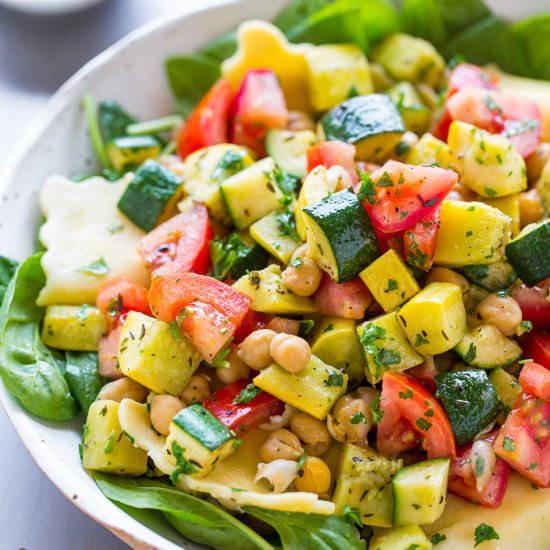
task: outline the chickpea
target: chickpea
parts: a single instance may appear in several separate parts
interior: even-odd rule
[[[297,336],[282,334],[278,334],[271,340],[270,349],[271,355],[274,361],[286,370],[294,373],[303,370],[307,365],[311,358],[311,349],[309,345],[304,339]]]
[[[467,293],[469,289],[469,284],[465,277],[453,270],[443,267],[436,267],[431,270],[426,278],[425,283],[427,284],[435,282],[443,282],[455,284],[460,287],[463,295]]]
[[[230,384],[239,380],[248,378],[250,374],[250,369],[242,360],[237,353],[236,349],[232,349],[226,358],[230,365],[228,368],[217,368],[216,373],[219,380],[225,385]]]
[[[371,393],[376,394],[373,390],[367,394],[359,394],[355,396],[349,394],[341,397],[336,403],[331,413],[327,418],[327,427],[329,432],[333,438],[340,442],[347,442],[362,446],[367,445],[367,437],[372,425],[372,414],[369,405],[372,400]]]
[[[311,130],[315,131],[315,123],[313,119],[310,114],[302,111],[288,111],[288,120],[286,128],[291,131]]]
[[[349,174],[342,166],[338,165],[333,165],[328,169],[326,174],[329,185],[329,188],[333,188],[338,191],[343,189],[350,188],[352,184],[351,179]]]
[[[185,405],[180,399],[171,395],[164,394],[160,395],[154,395],[150,401],[150,417],[153,428],[162,435],[168,435],[171,421],[174,417]]]
[[[267,463],[278,459],[297,460],[304,454],[304,450],[297,436],[287,429],[281,428],[271,433],[258,450],[258,454],[261,460]]]
[[[315,293],[319,286],[322,278],[322,271],[314,260],[308,257],[297,257],[287,266],[283,272],[282,277],[283,284],[292,292],[297,295],[307,297]]]
[[[307,458],[302,468],[298,471],[298,475],[293,482],[298,491],[309,492],[320,494],[324,494],[329,491],[331,483],[331,473],[329,467],[321,458],[311,456]]]
[[[270,352],[270,343],[277,334],[273,330],[265,329],[260,329],[251,333],[239,346],[237,353],[241,360],[252,369],[259,370],[265,368],[271,364],[272,360]]]
[[[194,374],[184,389],[181,396],[184,402],[188,405],[200,403],[211,396],[210,379],[206,376],[202,374]]]
[[[522,320],[522,312],[518,303],[511,296],[499,296],[495,294],[491,294],[481,302],[479,304],[476,309],[477,316],[485,322],[493,325],[497,328],[506,336],[510,336],[514,334],[518,328]]]
[[[535,188],[528,191],[520,193],[518,198],[519,202],[520,218],[520,224],[522,228],[530,224],[541,220],[544,214],[544,210],[540,196]]]
[[[293,335],[298,335],[300,327],[300,321],[296,320],[279,317],[275,317],[268,323],[267,328],[277,333],[283,333]]]
[[[98,395],[98,399],[112,400],[120,402],[122,399],[127,398],[134,400],[141,403],[145,401],[149,390],[137,382],[127,377],[125,377],[108,383],[102,387]]]
[[[292,431],[301,441],[307,454],[313,456],[319,456],[325,453],[330,446],[331,438],[325,423],[303,412],[298,412],[291,418],[290,425]]]
[[[542,142],[538,147],[535,153],[531,154],[526,160],[526,170],[528,181],[532,183],[538,180],[546,164],[550,159],[550,143]]]

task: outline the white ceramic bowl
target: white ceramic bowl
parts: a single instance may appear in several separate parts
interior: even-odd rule
[[[164,60],[170,55],[192,52],[211,38],[234,27],[242,20],[255,17],[271,19],[289,0],[187,0],[188,4],[181,13],[160,19],[135,31],[84,66],[54,95],[11,157],[0,178],[0,231],[1,253],[20,259],[30,254],[39,217],[37,195],[45,177],[55,172],[68,175],[93,169],[96,162],[86,133],[84,116],[80,106],[80,98],[89,91],[96,99],[113,98],[120,101],[130,111],[145,119],[173,112],[173,105],[163,71]],[[69,423],[59,424],[38,420],[24,412],[0,382],[0,399],[20,436],[39,466],[65,496],[83,511],[135,548],[177,549],[182,547],[153,531],[130,517],[104,497],[81,466],[78,450],[83,419],[79,418]],[[516,0],[498,0],[498,10],[504,15],[515,15]],[[185,542],[185,548],[196,549],[200,546]],[[539,8],[545,8],[545,0],[537,2]],[[536,1],[530,0],[529,7]]]

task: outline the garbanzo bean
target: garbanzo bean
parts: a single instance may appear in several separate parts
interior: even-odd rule
[[[202,374],[194,374],[182,392],[182,400],[188,405],[201,402],[211,396],[210,382],[209,378]]]
[[[160,395],[154,395],[150,401],[150,417],[151,423],[155,430],[162,435],[168,435],[171,421],[178,412],[184,407],[184,403],[176,397],[171,395],[164,394]]]
[[[298,412],[291,418],[290,425],[292,432],[300,439],[307,454],[313,456],[319,456],[325,453],[330,446],[331,438],[325,423],[303,412]]]
[[[274,361],[286,370],[290,372],[298,372],[305,368],[311,359],[311,349],[309,345],[304,339],[297,336],[282,334],[277,334],[272,340],[270,346],[270,353]]]
[[[327,171],[326,176],[329,184],[329,188],[333,188],[337,191],[345,189],[351,187],[352,182],[349,174],[342,166],[338,165],[332,165]]]
[[[313,295],[318,288],[322,278],[322,271],[313,259],[305,257],[298,257],[292,261],[284,270],[282,276],[282,281],[285,287],[295,294],[306,297]]]
[[[127,377],[125,377],[108,383],[102,387],[98,395],[98,399],[106,399],[120,402],[122,399],[127,398],[140,402],[144,402],[146,400],[149,390],[137,382]]]
[[[522,320],[522,312],[518,303],[511,296],[499,296],[495,294],[491,294],[481,302],[478,305],[476,309],[477,316],[485,322],[493,325],[497,328],[506,336],[510,336],[514,334],[518,328]]]
[[[429,273],[425,280],[425,284],[436,282],[443,282],[455,284],[460,287],[463,295],[467,293],[469,288],[469,284],[465,277],[453,270],[443,267],[434,267]]]
[[[250,374],[250,370],[249,368],[238,355],[236,349],[232,349],[226,358],[230,365],[228,368],[215,368],[218,379],[224,384],[230,384],[239,380],[248,378]]]
[[[528,191],[520,193],[518,197],[520,214],[520,223],[521,227],[534,223],[542,219],[544,214],[544,210],[540,196],[535,188]]]
[[[298,470],[298,474],[294,481],[294,485],[298,491],[309,492],[320,494],[324,494],[329,491],[331,483],[331,474],[328,465],[322,459],[312,456],[306,459],[303,466]]]
[[[242,361],[251,368],[256,370],[260,370],[270,365],[272,361],[270,350],[270,344],[276,334],[273,330],[265,329],[260,329],[253,332],[240,344],[237,352]]]
[[[258,453],[260,459],[264,462],[270,462],[278,459],[297,460],[303,455],[304,451],[297,436],[287,429],[282,428],[274,431],[270,435],[259,448]]]
[[[300,321],[293,319],[289,319],[281,317],[275,317],[271,319],[266,328],[274,331],[278,333],[282,333],[294,335],[298,335],[300,327]]]
[[[301,111],[288,111],[288,120],[286,128],[292,131],[311,130],[315,130],[315,123],[313,119],[309,113]]]
[[[367,437],[372,425],[372,414],[369,405],[376,395],[376,391],[364,387],[363,391],[355,396],[350,394],[342,396],[336,403],[331,413],[327,418],[327,427],[330,434],[336,440],[342,442],[347,442],[362,446],[367,445]]]
[[[550,143],[542,142],[538,147],[535,153],[529,156],[526,160],[526,171],[527,177],[530,183],[534,183],[538,180],[545,165],[550,159]]]

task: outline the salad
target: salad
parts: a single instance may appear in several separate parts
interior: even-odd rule
[[[156,120],[139,121],[114,99],[83,97],[87,128],[101,168],[94,174],[48,177],[39,196],[44,218],[37,236],[36,253],[20,263],[0,256],[0,372],[4,385],[28,412],[46,420],[67,421],[81,413],[86,417],[80,450],[83,465],[107,497],[147,524],[217,549],[318,549],[425,550],[430,548],[548,548],[550,464],[550,89],[548,67],[532,41],[545,36],[546,15],[508,26],[478,2],[405,0],[399,9],[384,0],[293,0],[273,22],[249,21],[209,43],[195,55],[167,59],[167,77],[176,101],[176,113]]]

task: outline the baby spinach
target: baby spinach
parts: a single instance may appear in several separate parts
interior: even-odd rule
[[[129,125],[137,122],[137,119],[126,111],[117,101],[111,100],[104,100],[99,103],[97,112],[98,122],[102,138],[106,143],[115,138],[127,135],[126,129]]]
[[[68,420],[78,413],[78,407],[70,392],[62,371],[62,366],[51,351],[42,343],[40,336],[40,324],[44,309],[35,303],[41,289],[45,283],[45,276],[40,263],[41,253],[29,257],[20,265],[7,288],[0,310],[0,375],[7,389],[27,410],[36,415],[51,420]]]
[[[85,414],[88,410],[89,406],[94,402],[104,382],[99,373],[98,364],[98,356],[96,352],[83,352],[67,351],[65,354],[65,376],[72,394],[78,402]]]
[[[18,262],[10,258],[4,256],[0,256],[0,301],[2,300],[10,281],[12,278],[18,266]]]

